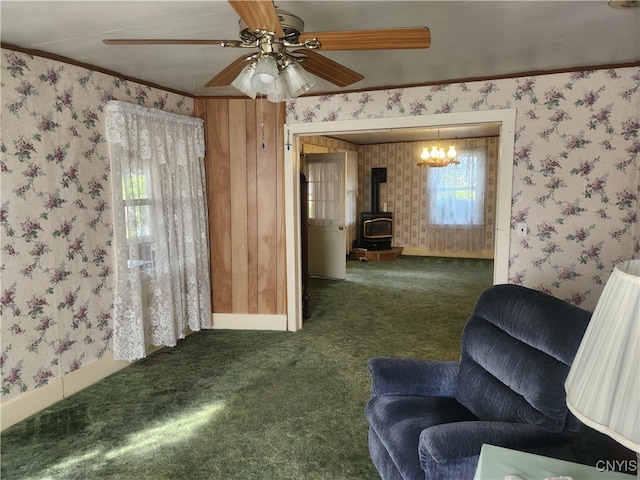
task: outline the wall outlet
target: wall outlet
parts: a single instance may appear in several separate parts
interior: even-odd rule
[[[527,236],[528,232],[528,228],[526,223],[519,223],[516,225],[517,235],[520,236]]]

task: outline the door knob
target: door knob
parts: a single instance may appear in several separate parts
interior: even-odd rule
[[[344,226],[339,226],[339,228],[338,226],[339,230],[343,230],[344,228]]]

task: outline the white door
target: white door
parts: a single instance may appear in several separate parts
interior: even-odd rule
[[[304,169],[308,183],[309,199],[308,251],[309,275],[335,279],[346,279],[346,258],[352,239],[352,232],[355,228],[355,198],[347,202],[348,195],[355,195],[352,183],[358,181],[353,179],[353,172],[357,177],[357,164],[354,160],[348,167],[347,152],[326,154],[305,154],[304,159]]]

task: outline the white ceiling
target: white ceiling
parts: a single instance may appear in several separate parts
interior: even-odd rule
[[[555,1],[341,1],[308,0],[304,1],[277,1],[277,6],[301,17],[306,22],[305,31],[350,30],[424,25],[431,29],[432,48],[421,50],[358,51],[323,52],[326,56],[364,75],[365,80],[341,89],[319,79],[310,94],[359,89],[374,89],[394,86],[444,82],[455,79],[482,78],[528,72],[636,62],[640,62],[640,8],[614,9],[609,7],[606,0]],[[193,95],[226,96],[240,94],[232,87],[204,88],[206,82],[247,50],[215,46],[106,46],[101,41],[106,38],[177,38],[238,39],[238,16],[226,1],[23,1],[1,0],[1,42],[23,48],[41,50]]]
[[[319,79],[309,94],[385,88],[543,71],[640,62],[640,8],[624,9],[609,8],[606,0],[556,1],[531,0],[501,1],[373,1],[355,0],[347,1],[304,0],[276,2],[276,6],[303,18],[306,32],[421,26],[430,27],[432,47],[421,50],[355,51],[320,52],[328,57],[364,75],[364,80],[343,89]],[[1,42],[25,49],[40,50],[175,90],[198,96],[241,96],[233,87],[204,88],[204,84],[247,50],[215,46],[106,46],[101,41],[107,38],[238,39],[238,15],[225,0],[105,1],[55,1],[0,0]],[[435,139],[438,131],[421,129],[368,133],[352,133],[332,136],[358,144],[398,142]],[[497,125],[475,125],[440,129],[440,139],[498,135]]]

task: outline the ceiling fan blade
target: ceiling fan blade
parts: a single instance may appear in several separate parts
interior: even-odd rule
[[[278,38],[284,37],[284,32],[274,5],[272,0],[227,0],[230,4],[245,23],[249,29],[253,31],[260,30],[264,30],[274,32]]]
[[[234,41],[206,39],[103,39],[102,42],[108,45],[212,45],[210,44],[219,45],[226,42],[232,42]]]
[[[350,85],[363,79],[364,76],[326,57],[308,49],[300,49],[293,53],[301,53],[307,56],[300,64],[304,69],[310,73],[341,87]]]
[[[315,38],[320,42],[319,50],[375,50],[398,49],[415,49],[428,48],[431,43],[430,30],[426,27],[406,27],[402,28],[380,29],[353,31],[313,32],[301,34],[299,38],[300,42],[310,39]]]
[[[205,87],[211,87],[226,86],[230,84],[237,77],[241,71],[249,61],[249,57],[245,55],[238,58],[205,84]]]

